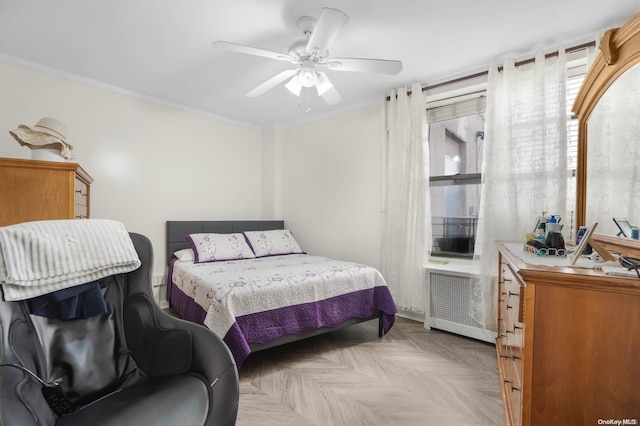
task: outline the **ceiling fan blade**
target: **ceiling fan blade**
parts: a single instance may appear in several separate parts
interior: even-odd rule
[[[403,69],[402,61],[390,60],[355,58],[331,58],[324,64],[332,70],[339,71],[364,72],[396,75]]]
[[[331,86],[322,96],[325,101],[328,105],[333,105],[338,103],[343,100],[342,99],[335,87]]]
[[[229,42],[219,40],[219,41],[212,42],[212,47],[229,51],[251,55],[264,57],[277,60],[288,61],[296,63],[296,59],[290,55],[273,51],[252,47]]]
[[[290,69],[282,72],[271,78],[258,86],[246,94],[246,96],[251,97],[255,97],[259,96],[297,73],[298,69]]]
[[[330,8],[323,8],[307,45],[307,51],[313,54],[318,53],[323,54],[333,42],[349,19],[349,16],[339,10]]]

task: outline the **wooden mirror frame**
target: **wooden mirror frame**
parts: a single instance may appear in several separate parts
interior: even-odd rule
[[[577,189],[576,200],[576,231],[581,226],[588,225],[586,221],[587,167],[587,125],[589,116],[600,99],[613,82],[626,71],[640,62],[640,12],[620,27],[606,31],[601,40],[600,50],[586,75],[573,106],[573,111],[579,119],[576,185]]]
[[[573,111],[579,119],[578,152],[577,160],[576,231],[581,226],[586,225],[587,187],[587,125],[589,116],[602,96],[615,80],[632,67],[640,62],[640,12],[619,28],[609,30],[603,35],[600,46],[600,51],[588,71],[573,106]],[[616,237],[596,234],[591,238],[604,249],[629,255],[640,258],[640,242]]]

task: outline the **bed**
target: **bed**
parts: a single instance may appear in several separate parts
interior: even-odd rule
[[[362,322],[377,319],[379,337],[388,332],[395,320],[396,306],[382,275],[374,268],[364,265],[309,255],[301,251],[295,240],[292,253],[282,254],[261,251],[260,241],[254,239],[265,234],[290,235],[289,231],[285,230],[283,221],[166,221],[167,299],[170,306],[184,319],[207,326],[223,338],[230,349],[239,368],[250,353],[331,331]],[[242,235],[251,251],[249,258],[210,261],[202,260],[207,254],[198,245],[203,234],[226,234],[230,238]],[[192,259],[194,246],[196,258],[200,252],[200,259]],[[190,252],[189,256],[183,257],[184,252]],[[176,253],[185,260],[177,259]]]

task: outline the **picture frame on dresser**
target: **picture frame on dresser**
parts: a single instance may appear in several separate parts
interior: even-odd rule
[[[630,222],[625,218],[615,218],[614,216],[613,220],[620,232],[615,236],[622,236],[622,237],[630,239],[632,237],[631,232],[632,234],[632,228]]]
[[[576,247],[571,260],[570,265],[573,266],[577,263],[578,260],[583,254],[587,245],[591,245],[592,249],[597,252],[603,260],[608,261],[616,261],[615,257],[604,247],[595,240],[595,234],[594,232],[597,227],[598,223],[596,221],[592,226],[588,227],[580,241]]]
[[[587,228],[584,234],[579,242],[575,248],[575,251],[571,260],[570,265],[575,265],[578,260],[583,254],[585,250],[591,239],[594,232],[597,227],[598,223],[596,221],[592,226]]]

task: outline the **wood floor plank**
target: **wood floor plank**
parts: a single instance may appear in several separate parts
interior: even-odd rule
[[[240,399],[237,426],[321,425],[351,426],[358,425],[434,425],[500,426],[504,424],[494,346],[485,343],[435,330],[426,330],[421,323],[399,317],[390,332],[382,338],[377,338],[377,323],[373,321],[286,345],[251,354],[240,369]]]

